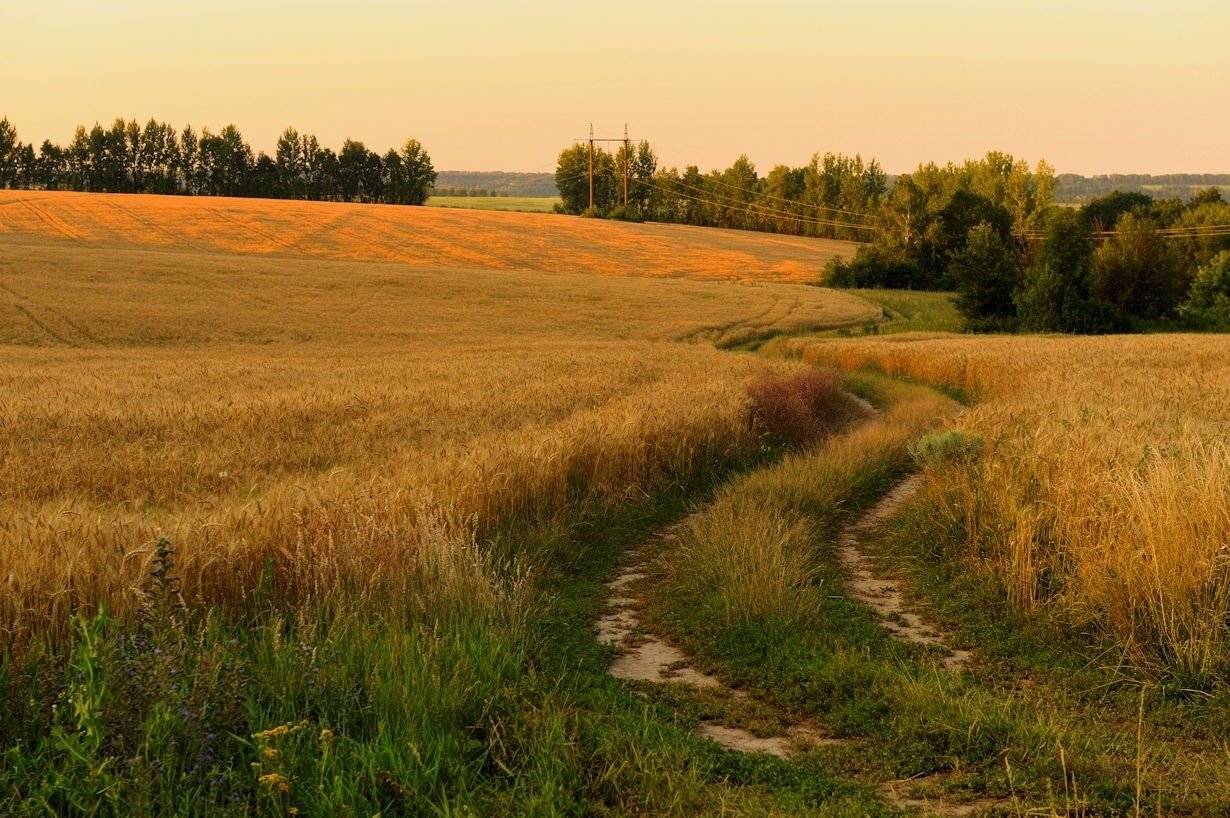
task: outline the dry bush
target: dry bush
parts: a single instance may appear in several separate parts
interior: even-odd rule
[[[753,424],[758,431],[776,444],[794,447],[800,447],[816,439],[825,431],[834,427],[840,419],[839,415],[846,405],[840,389],[839,377],[832,371],[814,368],[786,376],[766,374],[760,376],[748,386]]]
[[[1158,336],[1089,338],[909,338],[794,345],[808,360],[825,365],[880,367],[888,371],[961,389],[983,399],[961,419],[961,427],[986,439],[983,455],[973,466],[935,469],[932,491],[947,509],[952,523],[966,530],[969,563],[1001,583],[1018,607],[1041,614],[1054,610],[1079,625],[1095,625],[1120,641],[1136,659],[1191,673],[1222,673],[1230,662],[1230,558],[1230,378],[1230,348],[1220,336]]]

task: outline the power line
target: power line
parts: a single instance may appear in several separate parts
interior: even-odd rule
[[[651,184],[664,192],[703,202],[736,209],[744,209],[756,215],[773,215],[810,224],[877,231],[879,226],[810,217],[766,207],[755,202],[747,202],[707,191],[703,188],[675,179],[669,183],[721,198],[707,199],[692,197]],[[758,210],[750,210],[749,206]]]
[[[704,204],[712,204],[753,215],[766,215],[775,214],[792,221],[819,226],[830,226],[875,231],[881,230],[876,226],[812,219],[804,216],[776,211],[767,211],[754,209],[755,205],[749,206],[745,203],[722,202],[691,195],[677,191],[667,189],[653,181],[643,183],[666,194],[677,196]]]
[[[850,215],[874,219],[878,218],[876,215],[869,213],[831,206],[818,204],[779,197],[731,184],[714,176],[702,177],[705,181],[735,190],[790,204],[843,213]]]

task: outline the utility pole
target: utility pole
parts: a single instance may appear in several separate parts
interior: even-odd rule
[[[625,213],[629,204],[632,151],[631,146],[632,142],[626,122],[623,137],[595,137],[593,125],[590,122],[588,138],[574,138],[575,143],[587,142],[589,198],[589,208],[592,212],[595,207],[595,164],[597,143],[624,143],[623,198]]]
[[[629,201],[628,194],[629,181],[631,158],[630,141],[628,135],[628,124],[625,122],[624,145],[625,149],[624,176],[624,193],[623,200],[625,215],[626,219],[627,213]]]

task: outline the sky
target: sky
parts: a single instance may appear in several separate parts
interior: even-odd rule
[[[889,173],[907,172],[923,161],[959,161],[995,149],[1074,173],[1230,172],[1230,6],[1223,0],[874,0],[851,2],[640,0],[598,3],[575,0],[295,0],[9,0],[0,63],[0,116],[8,116],[24,141],[69,141],[76,124],[110,123],[118,116],[218,128],[234,122],[256,149],[270,152],[280,132],[291,125],[336,148],[350,136],[381,152],[413,136],[423,143],[439,170],[552,171],[558,152],[594,124],[599,136],[630,134],[651,141],[664,165],[721,168],[746,153],[763,173],[776,164],[802,165],[817,151],[875,156]]]

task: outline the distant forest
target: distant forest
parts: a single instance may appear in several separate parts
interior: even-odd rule
[[[553,173],[490,172],[470,171],[438,171],[434,193],[443,196],[495,196],[553,198],[559,196]]]
[[[1165,329],[1230,329],[1230,207],[1215,176],[1121,176],[1086,180],[1092,185],[1147,188],[1092,195],[1077,209],[1060,200],[1060,178],[1045,160],[1032,165],[1000,151],[960,163],[927,163],[890,181],[876,161],[837,154],[816,155],[802,167],[778,165],[762,176],[747,156],[740,156],[729,168],[701,173],[697,167],[661,168],[650,144],[643,142],[609,151],[594,149],[591,187],[589,146],[572,145],[559,152],[556,176],[562,212],[601,218],[647,220],[855,240],[862,243],[852,260],[834,259],[820,279],[829,285],[868,288],[952,290],[971,330],[1091,333]],[[1153,184],[1199,186],[1195,194],[1164,196]]]
[[[417,140],[409,139],[399,148],[378,154],[357,140],[347,139],[338,151],[321,145],[314,135],[288,127],[277,140],[274,157],[253,150],[235,125],[228,125],[215,134],[205,127],[198,132],[190,125],[180,128],[152,119],[143,126],[135,120],[116,119],[110,127],[78,125],[71,141],[63,147],[45,139],[39,147],[21,141],[15,127],[5,118],[0,120],[0,187],[119,193],[143,193],[372,202],[411,205],[423,205],[437,179],[430,157]]]
[[[1055,201],[1064,204],[1083,204],[1117,191],[1124,193],[1143,193],[1158,199],[1177,199],[1187,202],[1201,192],[1213,188],[1219,188],[1223,193],[1230,194],[1230,174],[1172,174],[1160,175],[1138,174],[1115,174],[1087,177],[1074,174],[1059,174],[1056,178]]]

